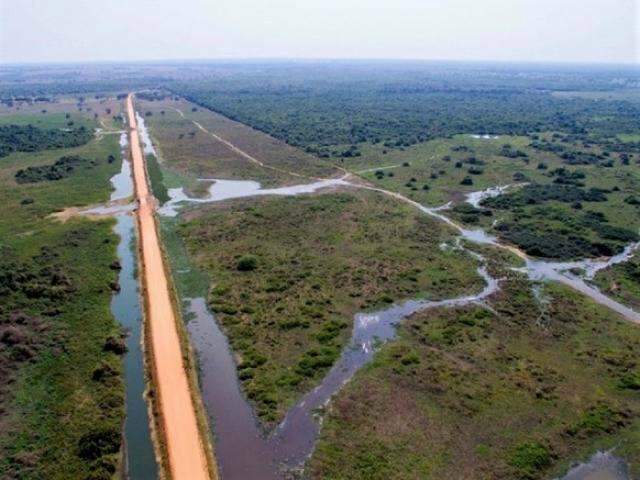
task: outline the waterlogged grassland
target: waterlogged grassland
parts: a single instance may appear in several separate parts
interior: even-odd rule
[[[603,292],[636,309],[640,309],[640,259],[637,254],[627,262],[615,265],[598,273],[594,280]]]
[[[268,426],[278,420],[297,398],[321,379],[336,359],[351,333],[353,315],[357,312],[409,298],[447,298],[479,290],[483,283],[474,270],[475,260],[457,251],[442,251],[439,246],[443,241],[451,241],[452,233],[433,220],[400,203],[373,192],[349,192],[310,196],[250,199],[197,209],[185,214],[177,229],[195,266],[207,273],[211,281],[207,302],[222,324],[239,359],[238,368],[246,395],[255,403],[257,414]]]
[[[419,202],[433,206],[453,202],[453,208],[447,213],[457,221],[490,230],[535,256],[569,259],[588,256],[611,255],[633,240],[640,227],[640,173],[635,144],[621,142],[617,139],[575,136],[548,133],[529,137],[501,136],[497,138],[475,138],[470,135],[460,135],[447,139],[440,139],[402,149],[373,145],[359,146],[360,156],[342,159],[342,164],[371,182],[387,189],[399,192]],[[504,203],[504,199],[519,198],[517,189],[504,195],[501,207],[489,201],[484,208],[475,209],[463,203],[465,194],[499,185],[526,184],[547,186],[554,189],[576,189],[585,199],[571,200],[572,195],[563,195],[566,199],[545,199],[540,195],[534,195],[523,202]],[[601,193],[600,197],[586,194],[595,189]],[[533,148],[534,143],[543,147]]]
[[[513,176],[516,172],[526,171],[531,180],[544,180],[543,173],[536,169],[537,164],[533,158],[527,166],[523,160],[511,159],[499,155],[503,144],[509,144],[518,149],[524,148],[529,142],[528,137],[501,136],[497,139],[476,139],[469,135],[457,135],[450,139],[437,139],[401,149],[368,144],[358,145],[362,156],[336,160],[350,171],[359,172],[362,177],[385,188],[400,192],[415,200],[428,205],[438,206],[451,201],[462,200],[464,193],[485,189],[492,186],[514,183]],[[482,175],[473,175],[468,172],[472,165],[464,162],[471,157],[475,157],[485,162]],[[472,176],[473,185],[461,185],[462,179]],[[463,162],[460,166],[456,168],[456,162]],[[549,160],[545,154],[541,159]]]
[[[105,134],[80,147],[42,151],[34,154],[14,153],[0,160],[0,200],[5,214],[0,217],[0,281],[0,338],[0,408],[2,415],[0,434],[0,477],[34,479],[111,478],[119,464],[120,435],[123,416],[123,386],[121,376],[120,331],[108,308],[118,274],[113,265],[117,238],[111,231],[112,221],[93,221],[77,218],[61,223],[50,217],[51,213],[73,206],[79,206],[108,200],[111,187],[108,179],[120,169],[118,136]],[[90,169],[76,169],[66,178],[29,184],[16,184],[15,175],[19,169],[52,164],[63,155],[76,155],[96,161]],[[50,126],[60,122],[58,116],[50,120],[43,114],[43,123]],[[94,128],[94,120],[89,116],[85,123]],[[108,156],[113,155],[115,160],[109,163]]]
[[[139,100],[138,109],[143,115],[152,135],[159,147],[159,154],[165,166],[196,178],[214,178],[255,180],[266,186],[285,185],[300,183],[305,179],[286,173],[288,171],[313,177],[325,177],[336,176],[339,172],[326,161],[305,153],[269,136],[184,100],[172,100],[168,98],[158,101]],[[197,127],[192,121],[197,122],[210,132],[214,133],[261,162],[275,168],[264,168],[235,152],[226,145]]]
[[[512,479],[551,478],[565,470],[573,460],[590,456],[597,449],[616,447],[616,453],[626,458],[636,470],[640,456],[640,399],[637,394],[640,380],[636,354],[640,345],[640,331],[608,310],[557,284],[545,284],[540,291],[541,305],[535,300],[528,282],[511,277],[500,294],[489,302],[494,311],[479,307],[433,310],[411,316],[399,327],[399,339],[384,346],[371,362],[338,394],[324,422],[319,445],[309,464],[312,478],[358,479],[457,478],[474,479],[489,478]]]
[[[616,153],[610,156],[614,161],[612,167],[592,165],[569,165],[555,153],[531,148],[532,138],[524,136],[503,136],[487,139],[477,139],[470,135],[456,135],[449,139],[438,139],[401,149],[368,144],[358,146],[362,156],[337,160],[340,164],[351,171],[358,173],[364,178],[385,188],[400,192],[419,202],[434,206],[441,205],[449,201],[460,201],[465,193],[482,190],[492,186],[526,182],[550,183],[549,171],[563,167],[570,171],[578,170],[585,173],[584,183],[587,188],[595,187],[609,189],[618,186],[622,191],[619,195],[640,189],[640,174],[633,158],[628,165],[622,165]],[[510,145],[510,151],[523,151],[527,157],[508,158],[502,154],[504,145]],[[582,151],[601,153],[602,149],[577,147]],[[472,179],[471,185],[460,184],[466,176]],[[482,170],[481,174],[468,173],[472,167]],[[521,180],[514,179],[514,174],[522,173],[525,178]],[[538,136],[551,141],[552,133]],[[476,165],[471,158],[479,161]],[[545,168],[540,168],[541,162]]]

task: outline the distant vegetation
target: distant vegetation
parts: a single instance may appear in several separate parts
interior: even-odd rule
[[[571,80],[559,87],[559,79],[521,75],[517,82],[509,71],[487,73],[480,67],[476,73],[464,70],[454,75],[446,67],[417,65],[414,70],[374,69],[370,66],[362,65],[343,69],[338,76],[336,66],[291,68],[286,76],[274,75],[261,81],[260,73],[211,81],[183,81],[170,86],[173,91],[193,101],[320,156],[351,157],[360,155],[358,143],[382,144],[387,148],[403,148],[432,139],[462,133],[516,135],[547,131],[562,131],[572,135],[581,135],[591,130],[603,134],[637,131],[640,127],[640,105],[622,101],[608,101],[594,102],[588,99],[561,99],[548,92],[551,87],[571,88]],[[524,152],[507,145],[501,154],[511,158],[527,157]],[[598,75],[593,72],[582,72],[589,78],[596,84]],[[571,160],[571,152],[567,152],[567,161]]]
[[[36,152],[42,150],[57,148],[66,148],[79,146],[87,143],[93,137],[93,133],[84,126],[74,129],[67,130],[53,129],[44,129],[29,125],[24,126],[20,125],[5,125],[0,127],[0,157],[6,156],[13,152]]]
[[[626,244],[640,239],[638,232],[622,227],[609,225],[606,216],[600,212],[586,211],[581,214],[582,202],[607,202],[606,190],[592,188],[588,190],[572,185],[549,184],[545,185],[531,184],[497,197],[485,199],[481,204],[484,208],[503,210],[510,210],[513,214],[513,219],[500,222],[494,227],[501,237],[519,246],[530,255],[551,258],[574,258],[592,256],[609,256],[620,252]],[[570,213],[550,206],[533,210],[534,215],[525,213],[521,208],[544,204],[552,201],[571,204],[575,212]],[[560,222],[560,226],[554,226],[555,222]]]

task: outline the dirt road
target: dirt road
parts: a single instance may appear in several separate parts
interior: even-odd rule
[[[206,452],[198,426],[196,413],[185,368],[178,331],[163,259],[162,252],[154,218],[155,200],[149,190],[146,175],[146,170],[135,118],[132,95],[127,98],[127,113],[131,129],[130,140],[136,196],[139,204],[137,212],[139,229],[146,298],[146,317],[149,324],[150,336],[147,340],[152,351],[159,407],[162,421],[171,476],[172,480],[206,480],[210,478]]]

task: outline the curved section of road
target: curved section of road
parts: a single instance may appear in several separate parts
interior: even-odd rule
[[[150,334],[148,340],[152,351],[158,400],[168,459],[170,475],[173,480],[210,480],[206,448],[198,427],[197,416],[183,357],[175,312],[171,301],[170,290],[154,216],[156,204],[155,199],[149,190],[145,165],[137,128],[132,95],[127,97],[127,112],[130,129],[130,140],[136,196],[138,202],[137,219],[138,219],[146,301],[146,313]]]

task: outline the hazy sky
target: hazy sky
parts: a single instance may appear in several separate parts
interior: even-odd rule
[[[637,0],[0,0],[0,62],[247,58],[383,58],[613,62],[639,62],[640,22]]]

